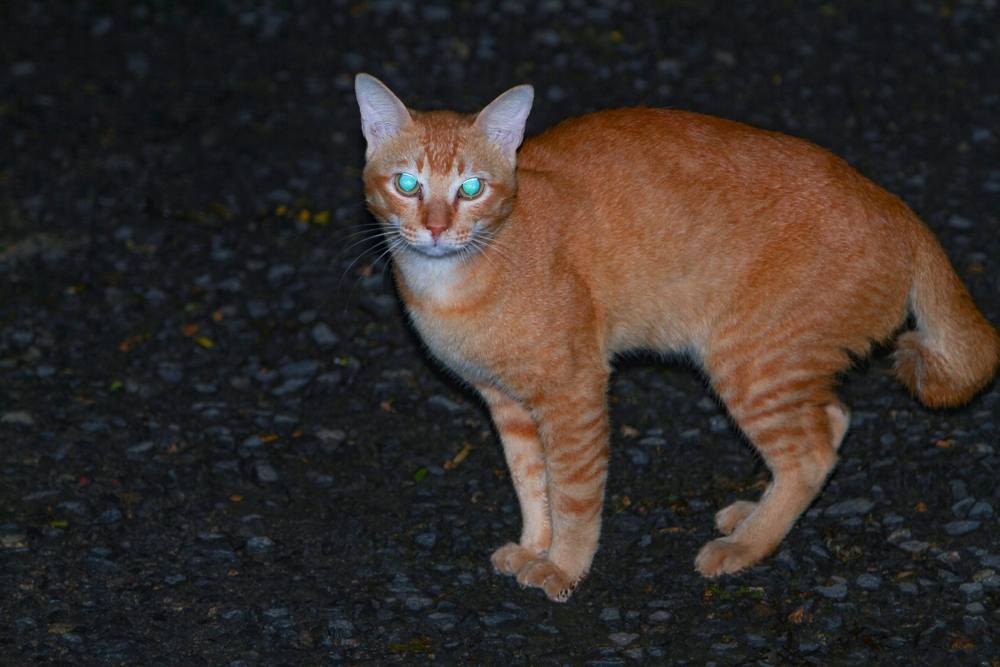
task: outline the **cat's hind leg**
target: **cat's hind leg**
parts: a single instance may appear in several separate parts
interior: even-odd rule
[[[757,502],[742,500],[738,500],[716,513],[715,518],[716,527],[723,535],[730,535],[758,506]],[[837,402],[825,405],[831,429],[831,436],[834,449],[839,449],[850,423],[850,413],[847,407]]]
[[[544,556],[550,546],[552,534],[548,503],[547,480],[543,451],[536,424],[529,411],[518,402],[494,387],[480,385],[479,390],[489,408],[494,424],[502,442],[505,456],[521,509],[523,525],[522,534],[518,543],[507,543],[492,554],[491,561],[497,572],[515,576],[525,563]]]
[[[695,562],[697,570],[707,577],[736,572],[754,564],[773,551],[819,492],[836,462],[836,451],[846,432],[849,421],[848,413],[831,391],[833,374],[846,362],[842,351],[790,346],[784,350],[752,355],[752,360],[741,364],[708,368],[719,393],[735,420],[771,469],[773,479],[757,504],[739,500],[716,515],[716,526],[727,535],[703,546]]]

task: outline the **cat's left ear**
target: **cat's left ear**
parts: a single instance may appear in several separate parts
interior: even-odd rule
[[[503,93],[481,111],[475,121],[475,125],[482,130],[490,141],[499,148],[513,165],[516,161],[516,152],[523,139],[525,124],[531,109],[534,95],[533,86],[525,84],[514,87]]]
[[[378,79],[365,73],[359,73],[355,78],[355,91],[362,118],[362,130],[367,142],[366,159],[370,158],[376,148],[389,138],[397,134],[412,122],[412,118],[404,104]]]

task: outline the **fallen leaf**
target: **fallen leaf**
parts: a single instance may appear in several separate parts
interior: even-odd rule
[[[118,350],[123,353],[127,352],[135,345],[143,341],[144,337],[141,335],[134,335],[128,337],[120,342],[118,346]]]
[[[806,615],[805,608],[800,606],[800,607],[790,613],[787,618],[788,621],[794,624],[802,624],[806,619]]]
[[[472,449],[472,445],[465,443],[462,449],[452,458],[444,463],[443,467],[447,470],[453,469],[466,459]]]
[[[975,647],[974,643],[966,637],[962,636],[957,636],[951,641],[951,650],[969,650]]]

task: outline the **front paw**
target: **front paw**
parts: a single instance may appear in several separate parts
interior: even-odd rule
[[[530,587],[541,588],[549,599],[556,602],[566,602],[583,576],[572,578],[550,560],[543,558],[527,561],[517,573],[517,581],[523,587]]]
[[[495,551],[491,557],[491,562],[495,570],[499,573],[509,575],[513,575],[517,574],[524,564],[540,557],[542,553],[528,549],[516,543],[508,543]]]

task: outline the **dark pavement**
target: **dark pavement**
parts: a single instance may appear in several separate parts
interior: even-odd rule
[[[427,360],[400,313],[380,248],[365,238],[360,176],[364,149],[352,85],[357,70],[380,76],[412,107],[476,110],[510,85],[530,81],[538,93],[528,133],[588,110],[638,104],[690,108],[801,136],[830,148],[906,201],[935,229],[986,317],[1000,324],[1000,13],[995,2],[836,3],[624,2],[203,2],[8,2],[0,15],[0,665],[294,665],[440,662],[446,664],[997,665],[1000,589],[1000,389],[995,383],[966,408],[936,413],[923,408],[891,378],[884,349],[846,378],[842,394],[855,413],[840,464],[823,494],[770,560],[739,576],[706,582],[692,568],[698,547],[713,537],[712,513],[733,500],[758,495],[767,473],[724,416],[695,369],[650,358],[623,360],[613,382],[613,453],[602,544],[590,578],[565,606],[490,572],[488,555],[520,531],[516,499],[486,415],[475,399]]]

